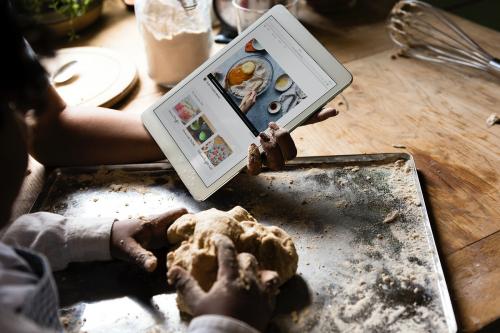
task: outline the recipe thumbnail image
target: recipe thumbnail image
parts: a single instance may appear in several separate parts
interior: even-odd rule
[[[203,152],[213,166],[217,166],[219,164],[232,154],[232,150],[223,138],[218,134],[213,140],[209,142],[201,148]]]
[[[194,140],[199,144],[201,144],[208,140],[214,133],[213,127],[206,118],[204,114],[198,118],[194,120],[191,124],[187,126],[187,130],[191,135]]]
[[[225,93],[225,97],[231,99],[254,127],[259,132],[264,131],[270,122],[279,120],[282,116],[291,110],[307,97],[297,84],[292,79],[278,64],[275,60],[261,45],[256,38],[247,41],[244,47],[242,47],[216,69],[212,74]]]
[[[188,97],[183,98],[180,102],[175,105],[174,109],[177,115],[184,125],[186,125],[192,119],[196,116],[201,113],[200,109],[199,109],[191,96],[186,96]]]

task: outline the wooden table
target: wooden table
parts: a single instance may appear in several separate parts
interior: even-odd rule
[[[301,156],[318,155],[375,153],[401,151],[391,145],[402,144],[414,156],[424,184],[437,243],[440,250],[460,329],[473,332],[500,319],[500,126],[486,127],[485,120],[493,112],[500,113],[500,82],[473,72],[460,72],[454,69],[402,58],[392,61],[393,47],[386,34],[383,22],[348,27],[337,25],[303,7],[300,16],[311,31],[354,75],[354,84],[332,103],[342,111],[339,116],[319,124],[297,129],[293,134]],[[126,53],[136,62],[139,70],[140,83],[130,96],[115,107],[126,112],[141,112],[165,92],[149,79],[143,49],[133,14],[126,11],[119,0],[110,0],[105,3],[104,15],[94,27],[80,35],[80,39],[72,44],[102,46]],[[500,55],[500,33],[496,32],[461,19],[456,18],[462,27],[483,46],[494,54]]]

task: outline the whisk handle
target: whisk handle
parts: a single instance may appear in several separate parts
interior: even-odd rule
[[[488,64],[490,69],[491,69],[499,74],[500,74],[500,59],[496,58],[494,58],[490,60]]]

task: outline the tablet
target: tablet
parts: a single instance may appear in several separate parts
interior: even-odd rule
[[[280,126],[291,131],[338,94],[352,82],[352,76],[282,5],[276,5],[223,49],[207,61],[142,114],[143,123],[166,156],[190,192],[196,200],[204,200],[230,180],[246,165],[248,148],[251,143],[260,144],[258,133],[266,130],[269,122],[274,121]]]

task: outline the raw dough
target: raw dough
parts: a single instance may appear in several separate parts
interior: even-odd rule
[[[261,269],[275,270],[279,275],[282,284],[295,275],[297,269],[298,257],[294,244],[290,236],[279,227],[262,225],[242,207],[237,206],[227,212],[214,209],[207,210],[194,214],[187,214],[181,217],[170,226],[167,232],[169,242],[174,245],[181,244],[176,250],[168,253],[167,258],[167,266],[179,265],[190,272],[204,290],[208,291],[216,280],[217,266],[216,248],[211,238],[216,233],[228,236],[234,243],[238,252],[248,252],[255,256]]]

